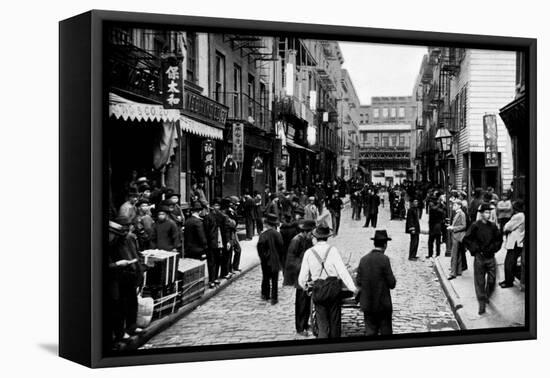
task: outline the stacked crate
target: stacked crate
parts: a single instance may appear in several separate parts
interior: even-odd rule
[[[145,265],[147,265],[147,270],[144,276],[144,286],[142,294],[154,298],[153,319],[157,319],[175,312],[179,306],[178,301],[181,291],[181,281],[177,281],[179,262],[180,260],[178,252],[171,252],[160,250],[147,250],[142,252]]]
[[[204,294],[206,286],[206,263],[207,262],[193,259],[184,258],[179,261],[179,275],[178,279],[181,280],[180,302],[182,306],[189,303],[199,298]]]
[[[152,297],[154,301],[153,319],[158,319],[174,313],[182,306],[192,302],[198,299],[204,294],[206,287],[206,262],[198,260],[186,258],[180,259],[178,253],[158,250],[148,250],[141,252],[144,258],[144,262],[148,267],[146,274],[145,272],[143,295]]]

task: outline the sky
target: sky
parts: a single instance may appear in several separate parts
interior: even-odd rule
[[[347,69],[361,103],[365,105],[370,104],[372,96],[411,96],[413,92],[413,87],[420,69],[422,58],[427,52],[427,47],[384,44],[339,42],[344,60],[343,68]]]

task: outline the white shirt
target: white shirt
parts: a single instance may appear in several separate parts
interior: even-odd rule
[[[518,247],[523,247],[523,245],[525,234],[525,216],[523,212],[519,212],[514,214],[510,220],[504,225],[504,231],[509,233],[506,239],[505,246],[506,249],[513,249],[517,246]]]
[[[301,287],[305,289],[310,276],[312,281],[321,278],[326,278],[328,272],[328,276],[335,276],[340,278],[348,289],[348,290],[356,292],[356,288],[353,279],[343,263],[340,253],[335,247],[332,247],[328,256],[324,264],[325,270],[323,270],[321,264],[312,251],[314,248],[321,259],[321,260],[325,259],[330,245],[325,241],[320,241],[313,247],[307,250],[304,255],[298,279],[298,282]]]

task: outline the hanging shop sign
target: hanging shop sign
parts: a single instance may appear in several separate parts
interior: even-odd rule
[[[259,155],[261,154],[257,154],[254,159],[253,162],[253,169],[255,173],[262,173],[264,170],[264,163],[262,157]]]
[[[193,117],[201,121],[205,122],[222,129],[224,128],[228,113],[228,108],[225,106],[201,94],[196,92],[186,86],[184,95],[183,114]]]
[[[214,148],[212,140],[205,140],[202,144],[202,159],[204,166],[204,173],[206,177],[212,177],[214,173],[215,169],[214,162],[215,162],[214,153]]]
[[[282,139],[274,139],[273,146],[273,163],[275,167],[279,167],[281,166],[282,154]]]
[[[309,125],[307,127],[307,141],[309,146],[312,146],[316,144],[317,140],[317,131],[315,126]]]
[[[295,129],[292,125],[289,124],[287,134],[288,134],[288,138],[290,141],[294,141],[295,139],[296,130]]]
[[[282,146],[281,155],[281,161],[280,168],[284,170],[285,169],[289,166],[289,155],[286,144]]]
[[[498,139],[496,119],[496,115],[492,114],[488,114],[483,117],[484,136],[485,146],[485,167],[498,167],[499,163],[498,154]]]
[[[183,109],[183,81],[180,64],[176,58],[170,57],[161,59],[161,69],[162,77],[161,83],[162,87],[163,107],[169,109]]]
[[[235,123],[233,124],[232,147],[232,151],[233,159],[237,162],[243,162],[244,158],[244,123]]]
[[[276,183],[278,190],[282,191],[286,190],[287,187],[286,182],[286,172],[278,168],[276,170]]]
[[[233,158],[232,154],[228,154],[224,160],[223,167],[224,172],[227,173],[234,173],[238,170],[238,166],[234,159]]]

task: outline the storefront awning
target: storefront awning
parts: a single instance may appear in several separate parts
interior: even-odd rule
[[[197,135],[202,137],[220,140],[224,139],[223,138],[223,130],[197,121],[182,115],[179,119],[181,129],[185,132]]]
[[[292,141],[288,139],[287,138],[286,145],[293,148],[300,149],[307,151],[311,153],[315,153],[316,152],[310,149],[297,144]]]
[[[114,93],[109,93],[109,116],[113,116],[117,119],[123,118],[123,120],[140,121],[175,122],[180,118],[180,111],[177,109],[164,109],[162,105],[154,104],[148,104],[135,102],[124,98]]]

